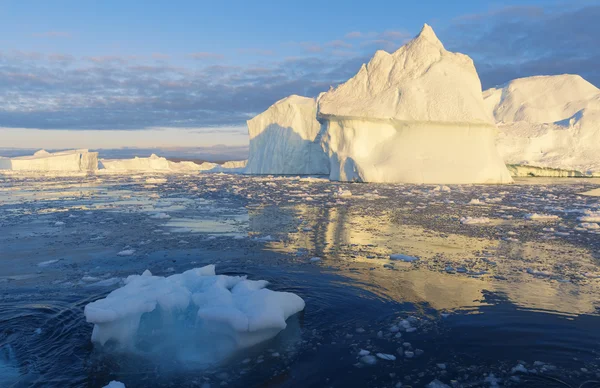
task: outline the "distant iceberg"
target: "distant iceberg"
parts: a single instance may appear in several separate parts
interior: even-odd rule
[[[153,154],[149,157],[136,157],[132,159],[100,159],[100,169],[104,170],[107,172],[189,172],[213,169],[217,164],[208,163],[204,163],[200,165],[190,161],[175,162],[167,160],[166,158]]]
[[[498,148],[514,175],[521,176],[533,175],[538,176],[600,176],[600,90],[580,76],[566,74],[553,76],[537,76],[517,79],[499,87],[486,90],[483,94],[486,109],[493,116],[499,127]]]
[[[51,153],[44,150],[37,151],[34,155],[10,158],[0,158],[0,170],[6,170],[30,172],[95,172],[98,168],[98,152],[90,152],[86,149],[78,149]]]

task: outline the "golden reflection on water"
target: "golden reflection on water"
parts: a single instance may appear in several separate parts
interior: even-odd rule
[[[281,210],[280,220],[272,212],[267,216],[260,210],[250,212],[250,228],[263,228],[267,223],[276,231],[278,220],[288,225],[293,213],[301,222],[300,227],[288,234],[288,242],[270,242],[269,250],[292,253],[304,248],[309,256],[319,256],[323,259],[319,265],[331,268],[347,278],[351,284],[392,300],[430,306],[438,310],[466,309],[476,311],[478,307],[492,302],[485,300],[485,294],[493,293],[500,294],[510,302],[527,309],[545,310],[562,314],[597,314],[600,280],[583,276],[587,272],[598,272],[598,266],[589,250],[573,246],[562,240],[543,242],[514,242],[475,237],[466,234],[450,233],[445,234],[419,226],[394,223],[390,211],[344,207],[317,208],[306,205],[298,205],[292,208]],[[485,268],[487,273],[479,275],[460,273],[447,273],[445,269],[447,265],[457,268],[462,266],[474,270],[481,270],[482,258],[496,263]],[[400,253],[421,258],[417,264],[389,261],[390,253]],[[550,272],[552,276],[533,276],[528,269]],[[395,269],[383,267],[392,263]],[[470,228],[457,224],[457,228]]]

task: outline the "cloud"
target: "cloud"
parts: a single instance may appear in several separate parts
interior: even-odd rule
[[[40,38],[71,38],[72,36],[69,32],[59,31],[46,31],[48,32],[38,33],[33,33],[32,36]]]
[[[484,88],[504,83],[515,78],[544,74],[548,75],[568,73],[578,74],[600,87],[600,69],[598,60],[600,56],[600,22],[600,5],[577,6],[570,3],[550,8],[532,7],[508,7],[481,14],[469,15],[456,19],[451,27],[440,34],[448,49],[465,53],[472,57],[478,70]]]
[[[264,56],[272,56],[276,53],[272,50],[263,49],[251,48],[246,48],[244,49],[240,49],[237,51],[241,54],[249,55]]]
[[[347,48],[351,48],[354,46],[353,45],[342,40],[333,40],[335,41],[326,42],[324,46],[338,49]]]
[[[361,32],[357,31],[352,31],[354,32],[350,32],[345,35],[345,38],[350,39],[355,39],[363,37],[363,35]]]
[[[217,60],[224,59],[224,55],[216,53],[208,52],[196,52],[194,53],[188,54],[188,57],[197,60]]]

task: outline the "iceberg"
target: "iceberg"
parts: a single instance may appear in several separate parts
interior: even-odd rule
[[[484,102],[489,113],[493,115],[500,131],[497,144],[500,153],[511,168],[513,175],[522,176],[528,175],[541,176],[600,176],[600,90],[578,75],[565,74],[553,76],[537,76],[517,79],[499,87],[486,90],[483,94]]]
[[[150,157],[136,157],[132,159],[100,159],[100,168],[106,172],[164,172],[168,173],[177,172],[188,172],[208,170],[218,165],[210,163],[204,163],[200,165],[190,161],[186,161],[176,162],[170,161],[153,153]]]
[[[249,154],[245,173],[253,174],[329,174],[328,159],[321,146],[318,137],[321,126],[316,117],[316,99],[293,95],[276,102],[264,112],[247,121],[250,141]]]
[[[430,26],[425,25],[418,36],[392,54],[380,50],[353,78],[333,89],[320,95],[317,101],[317,116],[321,124],[321,143],[329,158],[330,179],[343,181],[448,184],[477,183],[511,183],[512,179],[495,146],[496,127],[489,113],[485,108],[481,92],[481,83],[471,59],[466,55],[446,51]]]
[[[91,341],[100,345],[114,344],[120,350],[143,351],[149,347],[159,353],[168,348],[175,348],[179,356],[210,363],[229,357],[239,350],[255,345],[274,337],[287,326],[286,319],[304,309],[305,301],[294,293],[272,291],[266,288],[269,282],[262,280],[248,280],[246,276],[236,276],[216,275],[214,264],[165,277],[154,276],[147,270],[141,275],[132,275],[127,278],[124,286],[111,292],[107,297],[85,305],[84,313],[87,321],[94,324]]]
[[[37,151],[34,155],[11,158],[0,158],[0,170],[22,171],[65,172],[95,172],[98,168],[98,152],[90,152],[86,149],[79,149],[77,150],[70,150],[52,153],[43,150]]]

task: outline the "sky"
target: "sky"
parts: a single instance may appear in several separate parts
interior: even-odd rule
[[[417,34],[424,23],[430,24],[447,49],[464,53],[473,58],[484,89],[526,75],[576,73],[600,87],[600,0],[533,0],[391,1],[305,0],[300,2],[248,0],[194,1],[126,1],[0,0],[0,148],[46,148],[205,147],[222,144],[240,149],[248,143],[245,121],[268,108],[274,102],[291,94],[314,96],[350,78],[379,49],[393,52]]]

